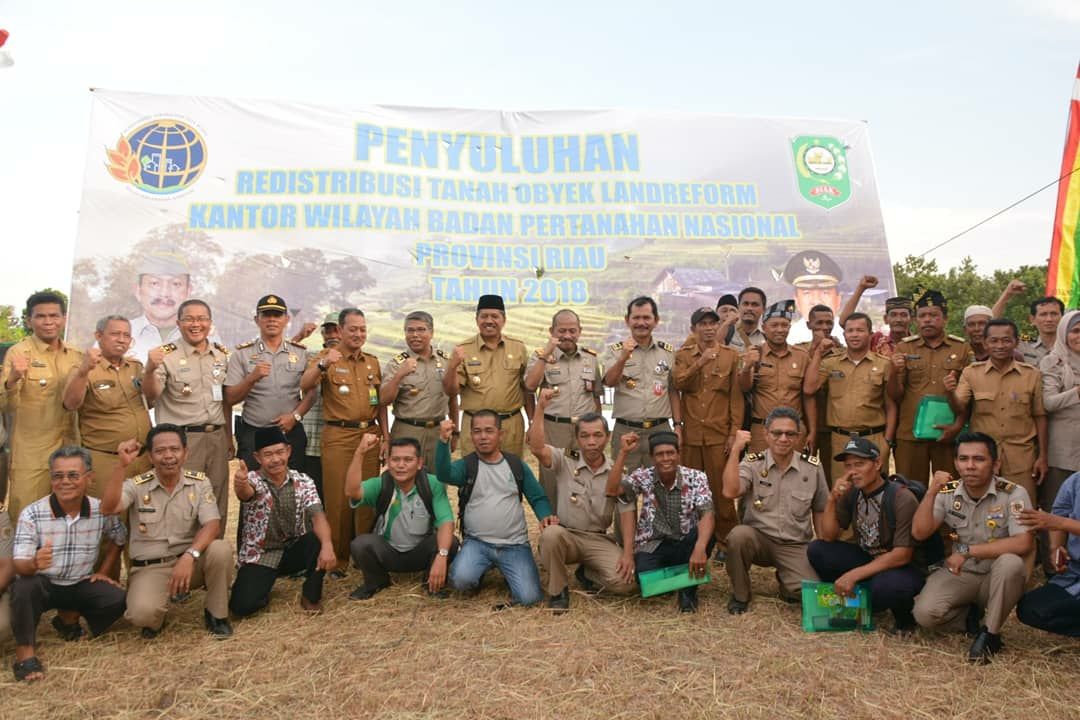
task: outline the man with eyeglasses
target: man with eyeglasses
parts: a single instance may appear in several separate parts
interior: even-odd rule
[[[259,329],[259,337],[238,345],[229,358],[224,391],[225,401],[231,406],[244,403],[237,438],[237,455],[251,470],[258,470],[259,462],[255,455],[255,434],[259,428],[277,427],[287,436],[291,449],[289,467],[302,470],[307,437],[301,421],[317,395],[310,392],[301,400],[300,381],[308,363],[308,351],[304,345],[285,338],[284,332],[289,323],[288,308],[281,296],[270,294],[259,299],[256,305],[255,323]]]
[[[126,531],[117,517],[102,513],[102,503],[86,494],[93,476],[91,456],[85,449],[75,446],[65,446],[51,453],[48,463],[52,492],[23,509],[19,517],[13,550],[14,566],[17,577],[11,588],[11,619],[16,648],[13,670],[16,680],[36,681],[44,678],[44,669],[35,654],[36,630],[41,616],[46,610],[54,608],[74,616],[73,622],[65,623],[58,617],[53,624],[65,639],[74,640],[83,634],[78,615],[85,617],[93,637],[102,634],[124,613],[125,592],[107,573],[118,564],[121,548],[126,540]],[[100,573],[93,572],[101,541],[106,537],[111,541]]]
[[[156,422],[174,424],[181,427],[188,437],[185,469],[205,473],[213,487],[220,515],[219,537],[223,537],[228,511],[228,462],[233,453],[231,407],[226,404],[224,389],[229,354],[225,347],[208,339],[212,324],[211,310],[203,300],[189,299],[179,305],[178,314],[181,340],[154,348],[149,352],[143,377],[142,390],[147,402],[154,406]]]
[[[439,426],[446,417],[457,418],[457,396],[448,397],[443,388],[443,381],[450,359],[446,353],[432,346],[434,331],[432,315],[423,311],[413,311],[406,315],[404,322],[406,350],[396,355],[383,365],[380,398],[384,405],[393,405],[394,420],[390,432],[391,440],[409,437],[417,440],[421,445],[424,468],[435,468],[435,452],[439,438]]]
[[[742,614],[748,610],[751,597],[750,569],[752,565],[775,568],[781,596],[787,602],[799,602],[802,579],[817,580],[818,576],[807,558],[807,547],[814,536],[822,534],[823,515],[830,493],[820,463],[816,457],[795,452],[801,432],[799,413],[789,407],[779,407],[770,412],[764,423],[767,449],[764,453],[748,453],[741,462],[739,455],[750,443],[750,432],[738,431],[724,472],[723,483],[724,496],[729,499],[742,499],[742,522],[728,534],[726,567],[732,587],[732,597],[728,605],[729,614]]]

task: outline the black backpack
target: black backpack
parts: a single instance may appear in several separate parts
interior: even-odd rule
[[[375,506],[375,517],[372,527],[377,523],[379,518],[383,516],[389,508],[393,499],[396,483],[388,471],[381,474],[382,485]],[[435,521],[435,514],[433,506],[433,496],[427,473],[422,470],[414,477],[414,482],[421,499],[431,519],[433,525]]]
[[[896,524],[896,495],[899,489],[906,489],[914,495],[917,503],[921,503],[928,490],[927,486],[920,482],[906,478],[897,474],[885,477],[885,484],[882,501],[882,510],[891,531],[895,532]],[[916,552],[928,567],[941,562],[945,559],[944,541],[940,533],[935,532],[926,540],[916,543]],[[857,504],[860,491],[856,491],[850,494],[849,507],[849,514],[853,523],[857,513]]]
[[[465,531],[464,521],[465,509],[470,499],[474,488],[480,461],[477,455],[474,451],[463,458],[465,465],[466,473],[465,482],[460,488],[458,494],[458,520],[463,538]],[[518,498],[520,503],[523,495],[524,467],[521,458],[511,453],[503,452],[503,456],[508,462],[518,490]]]

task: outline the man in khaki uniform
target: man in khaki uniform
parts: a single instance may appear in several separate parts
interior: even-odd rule
[[[319,385],[323,404],[324,423],[321,452],[323,476],[324,507],[339,567],[331,574],[340,577],[348,566],[350,543],[356,535],[370,533],[374,520],[373,507],[352,510],[345,495],[345,476],[364,435],[378,435],[383,446],[388,446],[386,406],[380,404],[379,393],[381,374],[378,358],[362,351],[367,335],[366,317],[358,308],[346,308],[339,313],[340,345],[325,349],[311,362],[301,381],[301,388],[306,394]],[[379,474],[380,448],[377,444],[363,456],[363,477],[373,477]]]
[[[741,430],[737,432],[723,477],[724,497],[731,499],[743,498],[743,522],[728,534],[726,568],[732,587],[732,596],[728,606],[729,614],[741,614],[747,611],[751,597],[750,569],[752,565],[775,567],[781,595],[787,601],[796,602],[800,596],[802,579],[817,580],[818,576],[810,564],[807,555],[807,548],[815,534],[819,534],[830,491],[817,457],[794,452],[801,434],[798,415],[792,408],[781,407],[773,410],[766,419],[768,449],[762,454],[750,453],[740,462],[739,455],[750,442],[750,433]]]
[[[433,319],[429,312],[415,311],[407,315],[404,322],[404,330],[407,349],[386,362],[382,368],[381,402],[385,404],[393,404],[394,419],[390,434],[391,440],[406,437],[414,438],[421,444],[424,471],[434,473],[435,452],[440,436],[439,425],[448,415],[457,420],[457,398],[448,398],[443,389],[443,382],[450,360],[446,353],[432,347]]]
[[[78,412],[78,425],[83,446],[90,452],[95,475],[87,494],[100,499],[105,483],[109,480],[118,461],[117,448],[121,442],[131,439],[142,440],[152,427],[141,389],[144,370],[142,363],[126,356],[131,343],[130,322],[121,316],[108,316],[98,321],[95,337],[98,347],[86,350],[81,365],[69,374],[64,391],[64,408]],[[143,451],[127,470],[131,475],[140,474],[150,468],[149,456]]]
[[[842,352],[844,343],[832,336],[835,326],[835,317],[833,309],[821,303],[810,308],[806,323],[813,336],[811,340],[795,343],[795,347],[802,349],[812,356],[815,349],[827,338],[832,346],[822,350],[822,359]],[[827,420],[828,386],[823,384],[815,393],[809,393],[814,395],[817,416],[815,421],[816,433],[814,445],[820,455],[830,455],[832,439]],[[821,464],[828,483],[831,489],[833,480],[832,463],[827,460]],[[806,376],[810,377],[809,369]]]
[[[814,347],[803,388],[805,394],[813,394],[823,387],[827,388],[826,421],[831,443],[820,448],[822,453],[828,453],[832,468],[831,478],[841,478],[845,472],[843,461],[834,460],[842,454],[849,439],[854,436],[865,438],[877,448],[887,448],[896,431],[896,406],[885,390],[892,366],[887,357],[869,351],[872,326],[870,317],[862,313],[851,313],[844,323],[844,337],[848,347],[834,349],[832,340],[827,338]],[[883,467],[888,468],[888,451],[878,454]]]
[[[271,294],[257,300],[255,322],[259,329],[259,337],[239,344],[229,358],[224,390],[226,403],[231,407],[243,403],[237,438],[237,455],[250,470],[259,470],[259,463],[255,457],[255,433],[259,428],[276,427],[285,433],[291,448],[289,468],[302,471],[307,437],[301,421],[314,402],[315,394],[311,392],[301,400],[300,382],[308,364],[308,350],[302,343],[286,339],[284,333],[289,321],[287,303],[279,296]]]
[[[61,296],[50,292],[38,292],[27,299],[26,317],[32,334],[9,348],[3,364],[3,412],[14,415],[10,438],[11,458],[8,493],[8,512],[16,519],[24,507],[50,493],[51,487],[48,459],[51,453],[64,445],[75,444],[75,415],[63,406],[63,385],[70,372],[82,363],[82,353],[62,342],[66,318],[66,302]]]
[[[797,412],[806,435],[799,441],[810,445],[816,438],[816,403],[814,397],[803,395],[803,382],[810,357],[806,351],[789,345],[787,339],[795,309],[794,301],[786,300],[772,304],[765,314],[763,327],[767,342],[763,345],[751,347],[743,356],[739,377],[740,389],[751,394],[751,452],[761,452],[767,447],[764,420],[776,407],[789,407]]]
[[[676,352],[674,378],[675,386],[681,393],[684,441],[681,450],[681,460],[685,466],[704,471],[708,478],[716,516],[714,534],[719,547],[723,549],[726,536],[739,522],[733,501],[724,498],[722,492],[722,474],[727,461],[727,451],[734,432],[742,427],[744,412],[744,399],[737,382],[738,352],[721,344],[719,313],[704,306],[691,315],[691,325],[696,341]]]
[[[765,336],[759,326],[761,318],[766,308],[767,299],[764,291],[755,287],[746,287],[739,292],[737,300],[738,321],[735,327],[735,331],[728,342],[732,347],[741,352],[746,352],[751,346],[759,346],[765,343]]]
[[[658,432],[671,432],[673,421],[676,435],[681,444],[683,427],[681,406],[674,379],[675,350],[670,344],[653,339],[653,332],[659,322],[658,307],[652,298],[643,296],[634,299],[627,306],[626,322],[631,334],[631,338],[608,346],[601,364],[605,371],[603,384],[614,389],[613,411],[615,426],[612,435],[612,456],[616,455],[621,445],[621,437],[629,432],[639,434],[640,442],[627,456],[624,471],[628,473],[651,464],[648,448],[648,438]]]
[[[965,629],[976,636],[969,652],[969,661],[984,663],[1003,648],[999,631],[1023,594],[1027,575],[1023,558],[1034,550],[1034,538],[1019,521],[1020,514],[1032,506],[1025,488],[996,476],[998,465],[997,445],[990,436],[977,432],[964,432],[958,436],[955,448],[955,466],[961,480],[953,481],[949,473],[936,471],[913,520],[912,535],[918,541],[926,540],[944,524],[951,529],[952,550],[943,567],[931,574],[916,600],[913,612],[918,623],[926,628]],[[985,619],[980,628],[977,618],[984,610]]]
[[[540,564],[547,570],[548,607],[563,613],[569,608],[568,564],[580,564],[575,576],[586,591],[606,591],[618,594],[629,594],[635,590],[633,550],[636,512],[636,504],[619,502],[605,493],[612,461],[604,455],[609,435],[605,418],[597,412],[588,412],[576,420],[574,427],[579,450],[554,447],[547,442],[542,416],[557,397],[551,387],[540,392],[528,440],[530,448],[542,468],[554,472],[559,502],[554,508],[559,521],[542,529],[539,545]],[[614,535],[607,533],[617,515],[616,531],[622,539],[621,549]]]
[[[1037,497],[1037,486],[1043,482],[1048,471],[1046,452],[1048,439],[1047,418],[1043,402],[1042,374],[1033,366],[1013,360],[1013,356],[1018,340],[1017,328],[1011,320],[998,318],[990,321],[985,330],[990,360],[973,363],[964,369],[957,383],[946,377],[946,387],[950,403],[957,414],[966,417],[970,413],[970,429],[992,436],[997,443],[1001,461],[999,474],[1011,482],[1023,486],[1031,499]]]
[[[519,456],[523,453],[525,428],[521,410],[524,405],[526,413],[531,417],[535,401],[533,394],[525,392],[524,378],[527,361],[527,352],[524,342],[502,334],[506,319],[504,299],[497,295],[484,295],[479,298],[476,314],[478,334],[455,348],[448,371],[443,378],[443,389],[450,398],[460,394],[460,406],[463,416],[460,423],[461,451],[464,455],[473,451],[471,435],[471,415],[480,410],[491,410],[501,416],[501,449]]]
[[[956,376],[971,362],[974,353],[963,338],[945,333],[948,309],[945,297],[937,290],[926,290],[915,302],[918,334],[902,339],[890,357],[894,369],[887,382],[887,392],[898,405],[898,423],[894,455],[896,472],[904,477],[926,483],[930,475],[930,467],[948,472],[953,468],[953,440],[963,426],[963,417],[947,427],[941,427],[943,434],[939,440],[917,440],[913,432],[917,410],[924,395],[945,397],[944,377],[949,374]]]
[[[162,629],[171,597],[185,595],[190,589],[205,587],[207,592],[204,613],[205,627],[219,640],[233,635],[228,619],[228,594],[234,565],[232,549],[224,540],[219,539],[221,520],[211,484],[203,473],[185,469],[187,436],[181,427],[161,422],[147,434],[146,443],[153,469],[140,475],[124,479],[140,450],[140,444],[132,439],[119,445],[119,461],[105,487],[101,505],[103,514],[127,513],[125,519],[130,529],[129,546],[132,567],[129,573],[126,618],[134,625],[141,628],[144,639],[155,637]]]
[[[601,409],[600,399],[602,376],[596,352],[578,346],[581,329],[580,318],[573,310],[566,309],[556,312],[552,319],[549,342],[529,357],[524,384],[528,392],[534,392],[539,388],[551,388],[553,392],[542,419],[546,440],[557,448],[578,449],[574,427],[580,417],[590,413],[598,413]],[[554,470],[540,465],[540,482],[553,508],[558,508],[558,491]]]

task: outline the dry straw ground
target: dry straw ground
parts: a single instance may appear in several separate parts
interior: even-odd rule
[[[1080,644],[1025,628],[1012,618],[1004,630],[1007,650],[991,667],[970,667],[963,661],[969,641],[959,636],[921,635],[914,640],[897,640],[883,633],[803,634],[797,609],[775,599],[776,584],[769,572],[754,571],[756,598],[750,613],[737,618],[727,615],[728,582],[719,566],[695,616],[678,615],[672,598],[593,598],[574,592],[571,612],[559,618],[540,608],[492,612],[491,606],[505,597],[500,578],[490,576],[479,598],[431,600],[422,589],[419,576],[396,576],[394,586],[364,603],[346,597],[361,577],[354,569],[345,580],[327,580],[324,615],[308,618],[298,608],[300,580],[279,580],[268,612],[234,625],[236,637],[221,643],[202,631],[202,591],[171,612],[165,633],[148,642],[122,620],[111,633],[92,641],[62,643],[43,620],[39,652],[49,676],[37,686],[17,685],[10,674],[11,647],[0,648],[7,666],[0,676],[0,717],[7,718],[404,718],[873,718],[1055,718],[1080,718]]]

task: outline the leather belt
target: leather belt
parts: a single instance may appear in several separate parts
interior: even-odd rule
[[[401,422],[411,426],[427,428],[433,428],[438,427],[445,418],[439,418],[431,420],[424,420],[412,419],[395,416],[394,418],[395,422]]]
[[[548,420],[558,423],[567,424],[574,424],[578,422],[579,418],[578,416],[564,417],[557,416],[545,413],[543,417]]]
[[[616,418],[615,422],[630,427],[640,429],[648,429],[662,424],[666,424],[669,422],[669,418],[658,418],[648,419],[641,421],[635,421]]]
[[[857,430],[834,427],[830,427],[830,431],[835,434],[846,436],[850,436],[863,437],[876,434],[883,433],[886,428],[884,425],[861,430]]]
[[[510,412],[506,413],[497,412],[497,414],[501,420],[509,419],[520,414],[521,409],[520,407]],[[463,410],[462,413],[471,417],[478,411],[473,411]]]
[[[181,556],[177,555],[175,556],[168,556],[154,559],[140,560],[132,559],[131,563],[133,567],[142,567],[168,563],[174,561]]]
[[[353,429],[366,429],[375,425],[375,421],[358,421],[360,422],[337,420],[326,420],[324,425]]]
[[[187,432],[192,432],[197,433],[201,432],[206,433],[214,432],[224,427],[224,425],[218,424],[202,424],[198,425],[181,426]]]

